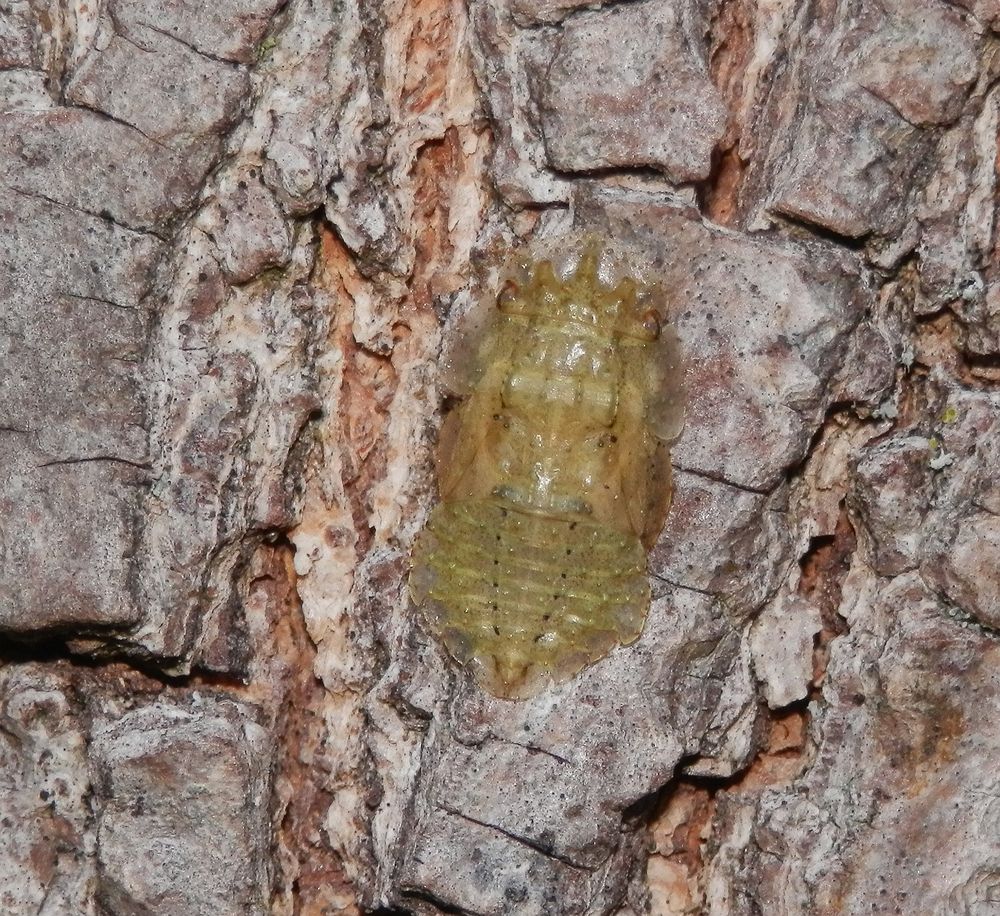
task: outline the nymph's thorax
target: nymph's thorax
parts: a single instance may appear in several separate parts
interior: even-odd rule
[[[621,368],[613,338],[601,328],[535,316],[529,321],[510,319],[514,327],[521,326],[501,388],[502,430],[497,445],[503,479],[498,483],[496,493],[526,508],[559,513],[593,513],[593,502],[587,497],[597,480],[601,480],[611,459],[611,431],[618,407]]]

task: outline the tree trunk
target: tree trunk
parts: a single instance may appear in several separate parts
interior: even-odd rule
[[[597,7],[581,0],[346,1],[18,0],[0,6],[0,462],[0,911],[11,916],[396,913],[543,914],[992,914],[1000,891],[1000,728],[995,711],[1000,694],[1000,251],[997,240],[1000,12],[997,0],[641,1]],[[496,294],[498,270],[522,240],[581,229],[631,244],[660,275],[684,349],[689,400],[684,433],[673,450],[674,505],[650,560],[654,600],[642,637],[562,685],[520,702],[485,694],[426,629],[406,590],[409,551],[435,499],[433,453],[443,407],[437,354],[475,302]]]

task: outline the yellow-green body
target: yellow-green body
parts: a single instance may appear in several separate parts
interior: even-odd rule
[[[672,332],[661,329],[648,293],[626,277],[612,289],[599,280],[600,251],[591,243],[568,276],[557,276],[549,261],[523,265],[520,276],[509,280],[494,317],[467,359],[468,396],[444,421],[438,459],[440,502],[415,546],[411,590],[453,657],[470,667],[480,684],[499,697],[528,697],[550,681],[559,682],[640,635],[650,601],[645,552],[661,529],[671,495],[668,439],[676,434],[681,413],[676,344]]]

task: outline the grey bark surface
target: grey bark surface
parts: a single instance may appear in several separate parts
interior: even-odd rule
[[[358,913],[579,914],[995,914],[1000,893],[1000,725],[1000,244],[997,237],[1000,11],[997,0],[638,0],[604,5],[563,0],[220,0],[17,0],[0,8],[0,912],[14,916],[213,916]],[[674,451],[675,503],[649,561],[655,599],[641,640],[526,702],[485,695],[426,632],[406,593],[409,548],[435,500],[433,449],[444,406],[438,353],[522,239],[583,229],[634,245],[661,274],[687,361],[688,420]]]

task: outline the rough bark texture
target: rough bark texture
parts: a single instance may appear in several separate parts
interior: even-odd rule
[[[1000,588],[1000,246],[997,236],[1000,14],[997,0],[641,0],[597,6],[572,0],[167,0],[14,0],[0,8],[0,911],[11,916],[206,916],[383,912],[499,914],[990,914],[999,906]],[[436,357],[471,302],[494,291],[499,264],[519,238],[583,227],[637,244],[663,275],[688,362],[688,425],[674,452],[676,503],[651,559],[655,601],[643,636],[561,687],[520,703],[483,694],[422,630],[405,592],[408,551],[434,500],[433,447],[442,409]]]

